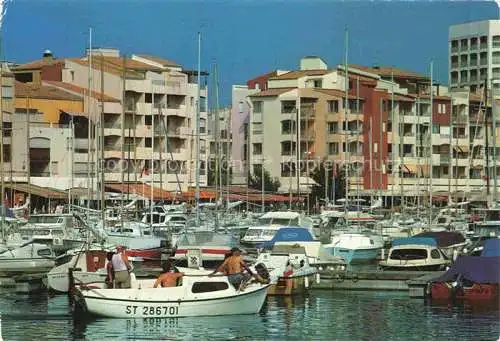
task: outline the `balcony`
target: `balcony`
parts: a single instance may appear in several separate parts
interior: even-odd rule
[[[169,80],[167,81],[166,82],[166,90],[168,94],[181,95],[186,95],[187,91],[187,87],[185,83],[181,81],[177,81]]]
[[[483,50],[483,49],[486,50],[488,46],[487,43],[481,43],[480,45],[480,49]]]
[[[480,65],[483,66],[487,65],[487,59],[481,59],[480,61]]]
[[[458,46],[452,46],[451,49],[451,53],[458,53],[459,51],[459,50]]]
[[[440,154],[440,164],[449,164],[450,162],[450,155],[448,154]]]
[[[170,137],[182,138],[186,138],[190,135],[189,128],[187,127],[179,127],[177,128],[167,129],[167,136]]]
[[[452,62],[451,64],[451,68],[458,68],[459,67],[459,63],[457,62]]]
[[[153,111],[153,108],[151,103],[146,103],[140,102],[136,104],[136,113],[140,115],[151,115]]]
[[[169,116],[187,117],[188,116],[187,113],[185,106],[180,106],[177,108],[169,108],[167,107],[166,111],[166,115]]]

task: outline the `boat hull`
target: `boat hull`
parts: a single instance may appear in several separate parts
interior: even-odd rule
[[[330,248],[326,248],[332,256],[339,257],[343,258],[347,264],[357,264],[370,263],[376,260],[378,254],[380,250],[379,248],[365,249],[352,249],[340,247],[332,247]]]
[[[167,297],[168,288],[157,288],[156,300],[138,300],[132,299],[132,296],[125,293],[126,290],[131,294],[136,290],[132,289],[118,289],[124,293],[130,299],[121,299],[111,298],[106,295],[106,290],[114,290],[112,289],[94,289],[78,292],[78,303],[83,305],[84,310],[90,314],[103,317],[118,318],[170,318],[204,316],[232,315],[241,314],[255,314],[259,312],[266,298],[267,290],[267,286],[262,286],[255,290],[242,292],[232,296],[207,299],[197,299],[169,301],[159,299]]]
[[[316,274],[309,274],[309,275],[293,277],[280,277],[276,283],[270,285],[268,289],[267,294],[271,296],[290,296],[304,294],[308,290],[310,285],[315,279]]]
[[[17,275],[28,274],[34,274],[45,273],[49,271],[55,266],[55,261],[51,259],[0,259],[0,275],[3,276]]]
[[[458,300],[475,301],[498,301],[499,291],[500,287],[496,284],[475,284],[470,287],[460,288],[454,288],[451,283],[443,282],[436,282],[431,284],[431,298],[434,300],[450,300],[454,299]]]
[[[382,262],[380,262],[379,265],[383,270],[400,271],[441,271],[445,269],[446,265],[447,264],[430,264],[424,265],[426,264],[420,265],[415,264],[407,265],[397,265],[393,264],[389,265],[385,264]]]
[[[69,287],[70,283],[69,276],[69,272],[67,271],[65,272],[49,272],[47,275],[47,284],[48,288],[54,291],[61,293],[65,293],[69,292]],[[75,284],[82,284],[98,282],[104,282],[106,278],[106,274],[103,272],[90,272],[74,271],[73,274]]]

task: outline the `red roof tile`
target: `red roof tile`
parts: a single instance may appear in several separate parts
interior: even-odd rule
[[[293,88],[289,87],[290,88],[272,88],[249,96],[252,97],[273,97],[278,96],[282,94],[290,91],[295,89],[297,88]]]
[[[78,94],[83,96],[87,95],[88,89],[77,86],[73,84],[63,82],[53,81],[44,81],[42,82],[48,84],[51,86],[64,89],[74,93],[78,93]],[[93,91],[91,91],[91,96],[96,99],[100,101],[111,102],[120,102],[120,100],[99,92]]]
[[[61,100],[78,101],[82,101],[82,98],[67,91],[50,86],[46,85],[36,86],[32,84],[23,83],[16,80],[14,85],[15,91],[15,96],[18,98],[33,98],[40,99]]]

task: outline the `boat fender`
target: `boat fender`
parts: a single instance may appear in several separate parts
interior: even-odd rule
[[[305,276],[304,280],[305,288],[309,288],[309,277],[307,276]]]
[[[320,274],[318,273],[316,273],[315,280],[316,278],[316,283],[319,284],[320,282]]]
[[[358,275],[353,275],[352,278],[353,283],[357,283],[359,280]]]
[[[343,274],[338,274],[337,277],[337,281],[340,283],[344,281],[345,279]]]

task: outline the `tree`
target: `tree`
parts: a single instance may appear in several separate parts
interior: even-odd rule
[[[264,178],[264,192],[275,193],[280,189],[281,184],[278,178],[272,178],[269,172],[265,168],[263,172]],[[252,175],[249,174],[249,187],[258,190],[262,190],[262,173],[260,169],[254,170],[254,174]]]
[[[310,205],[314,205],[318,201],[324,201],[325,197],[325,188],[328,183],[328,198],[331,198],[333,189],[335,189],[334,199],[336,200],[345,197],[345,169],[338,170],[336,165],[324,160],[310,173],[310,177],[316,182],[316,185],[312,186],[310,196]],[[335,178],[335,185],[333,188],[334,182]]]

